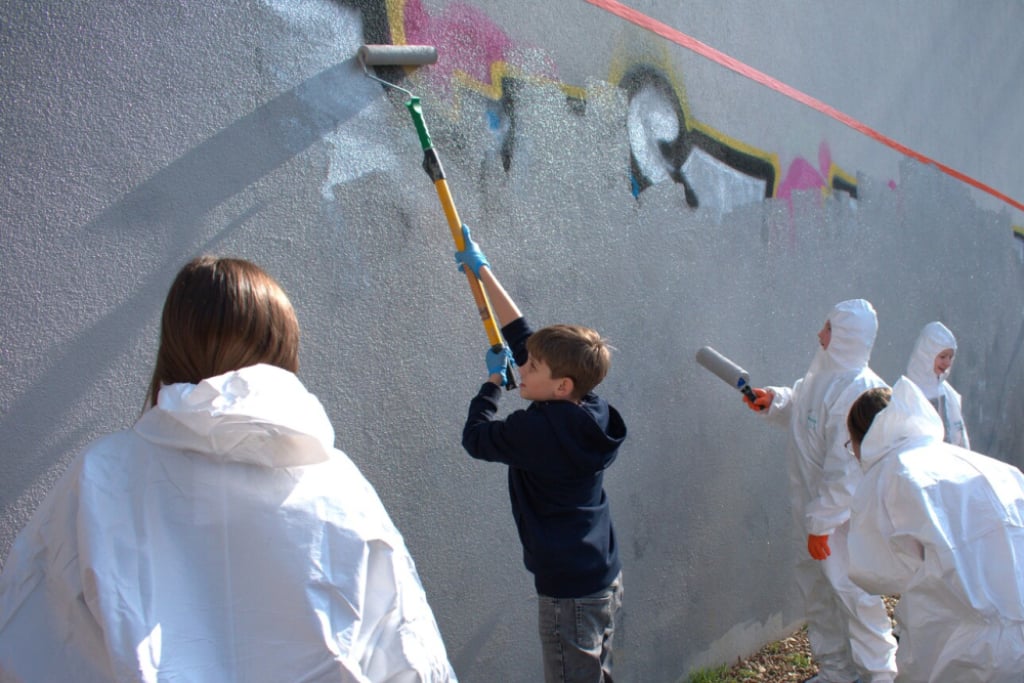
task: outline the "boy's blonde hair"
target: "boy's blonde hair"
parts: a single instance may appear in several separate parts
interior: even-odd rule
[[[604,379],[610,368],[612,347],[593,329],[575,325],[558,324],[545,327],[532,334],[528,339],[526,345],[528,354],[548,366],[554,379],[565,377],[572,379],[574,387],[572,397],[577,400],[589,393]]]

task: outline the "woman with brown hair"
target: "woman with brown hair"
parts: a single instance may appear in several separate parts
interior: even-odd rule
[[[205,256],[190,261],[177,275],[164,305],[157,359],[145,411],[131,429],[100,438],[78,456],[17,538],[0,579],[0,680],[27,681],[379,681],[451,681],[455,679],[411,556],[372,487],[346,455],[333,447],[334,431],[321,404],[297,378],[299,327],[290,301],[275,280],[249,261]]]

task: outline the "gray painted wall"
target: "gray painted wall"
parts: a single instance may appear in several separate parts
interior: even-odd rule
[[[1024,424],[1015,390],[1024,380],[1024,285],[1018,211],[781,96],[585,3],[334,2],[330,0],[254,0],[212,4],[141,1],[0,3],[0,171],[0,556],[67,463],[92,437],[129,426],[139,413],[155,351],[159,308],[175,271],[203,251],[249,257],[278,277],[292,298],[304,329],[301,378],[325,403],[338,441],[373,481],[412,549],[457,670],[464,681],[534,681],[540,676],[532,584],[521,564],[501,467],[472,461],[458,446],[465,406],[483,379],[484,337],[463,278],[453,269],[451,240],[402,99],[364,78],[352,55],[363,42],[386,42],[406,29],[399,10],[425,13],[425,41],[445,46],[440,62],[403,81],[420,95],[458,207],[510,291],[535,323],[576,322],[599,328],[619,350],[601,391],[626,417],[631,435],[607,481],[625,561],[626,603],[615,658],[624,681],[673,681],[696,667],[728,662],[787,632],[802,619],[791,580],[792,559],[802,548],[791,531],[781,434],[758,422],[734,393],[692,362],[695,349],[708,342],[741,362],[759,384],[792,383],[807,368],[824,315],[836,300],[861,296],[874,301],[882,324],[872,366],[891,382],[899,376],[920,326],[941,318],[961,339],[952,381],[962,393],[973,445],[981,451],[1024,466]],[[768,13],[761,3],[733,1],[683,9],[637,1],[638,9],[833,105],[904,143],[1021,200],[1022,97],[1024,8],[1018,3],[880,3],[857,9],[796,2]],[[622,75],[642,64],[674,88],[617,88]],[[748,156],[732,166],[696,149],[710,140]],[[670,153],[678,109],[695,132]],[[631,192],[630,154],[649,183],[636,197]],[[774,198],[749,200],[765,190],[764,163],[775,169]],[[694,209],[671,172],[687,177],[700,201]],[[486,74],[496,61],[513,81],[493,85]],[[857,188],[830,190],[836,172]]]

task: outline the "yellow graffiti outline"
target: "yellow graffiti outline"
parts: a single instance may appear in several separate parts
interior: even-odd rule
[[[405,0],[387,0],[386,5],[386,12],[391,34],[392,43],[396,45],[403,45],[407,44],[404,27],[405,4]]]
[[[775,179],[773,183],[772,196],[776,195],[781,179],[780,161],[777,153],[765,151],[743,142],[699,121],[694,121],[689,128],[703,133],[723,144],[768,162],[774,168]]]
[[[453,69],[452,74],[457,84],[467,89],[480,94],[494,101],[499,101],[503,95],[502,81],[507,77],[526,82],[543,85],[554,85],[570,98],[585,99],[586,95],[586,89],[578,86],[573,86],[547,77],[534,74],[528,75],[519,68],[509,64],[502,60],[490,63],[490,83],[483,82],[461,69]]]
[[[855,188],[857,188],[858,184],[855,177],[838,166],[835,162],[831,162],[830,165],[828,179],[829,188],[831,189],[835,179],[837,177],[843,180]]]
[[[1024,238],[1024,226],[1018,225],[1013,225],[1012,227],[1014,234],[1018,237]]]

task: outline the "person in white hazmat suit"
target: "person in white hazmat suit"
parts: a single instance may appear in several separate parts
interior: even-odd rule
[[[895,680],[895,641],[883,600],[862,590],[849,580],[846,541],[852,496],[862,473],[846,449],[846,416],[853,401],[865,390],[886,384],[867,366],[877,332],[877,316],[871,304],[860,298],[835,304],[817,336],[820,346],[805,376],[790,387],[755,388],[756,400],[744,399],[747,405],[771,422],[789,429],[788,453],[791,495],[796,523],[806,536],[808,552],[797,561],[796,578],[804,603],[811,651],[820,671],[811,681],[823,683],[847,683],[858,680],[887,683]]]
[[[448,682],[456,679],[408,549],[371,485],[344,453],[334,448],[334,432],[322,405],[297,379],[299,325],[287,296],[270,276],[248,261],[199,256],[181,269],[165,301],[158,355],[147,408],[131,429],[101,437],[76,457],[15,540],[0,577],[0,681],[97,683],[114,681],[251,682]]]
[[[1019,469],[995,459],[943,442],[943,426],[922,391],[907,378],[902,378],[889,390],[873,389],[853,403],[848,422],[853,451],[865,473],[855,495],[849,540],[851,578],[868,591],[900,595],[895,614],[902,628],[897,655],[900,683],[1021,683],[1024,679],[1024,477]]]
[[[942,322],[934,321],[924,326],[917,339],[908,363],[906,376],[916,384],[933,406],[944,424],[944,441],[970,449],[968,434],[963,420],[961,395],[951,386],[947,379],[951,371],[957,347],[955,336]]]

